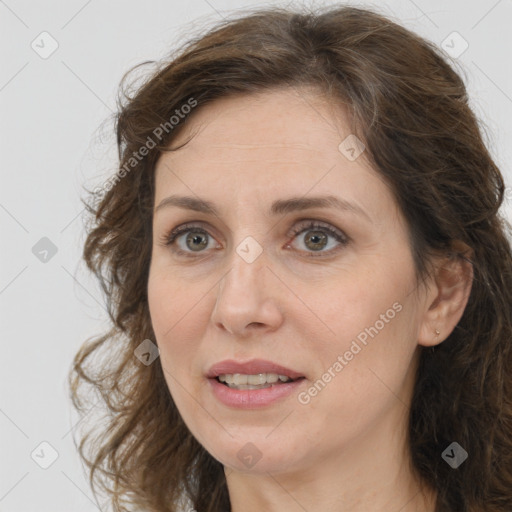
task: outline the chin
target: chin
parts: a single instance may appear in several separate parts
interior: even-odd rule
[[[206,450],[227,468],[239,472],[256,474],[279,473],[296,469],[301,465],[300,461],[307,456],[299,447],[294,446],[295,443],[285,443],[285,439],[277,437],[272,440],[268,438],[269,429],[265,429],[265,431],[253,436],[249,433],[240,438],[232,438],[227,435],[226,444],[211,446],[205,446]],[[296,443],[304,447],[305,443]]]

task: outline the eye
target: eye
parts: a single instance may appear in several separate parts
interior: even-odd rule
[[[298,249],[303,252],[309,253],[308,256],[314,257],[328,255],[347,245],[350,239],[341,231],[324,222],[312,220],[300,221],[287,236],[296,238],[303,245]],[[192,257],[201,253],[206,253],[205,249],[211,249],[211,243],[215,240],[206,230],[199,226],[192,224],[185,224],[172,230],[167,234],[163,236],[162,245],[169,246],[178,246],[171,249],[177,254]],[[285,247],[290,247],[293,242],[289,242]],[[305,237],[297,237],[305,232]]]
[[[294,236],[299,243],[299,250],[309,252],[308,256],[314,257],[321,256],[335,252],[348,244],[349,238],[342,232],[326,223],[312,220],[303,221],[295,226],[290,235]],[[290,242],[287,247],[292,245]],[[298,236],[303,234],[305,236]]]
[[[167,246],[177,245],[177,248],[173,249],[178,255],[194,256],[194,253],[206,252],[202,249],[208,249],[212,241],[214,240],[208,232],[202,228],[195,225],[186,224],[173,229],[171,232],[164,236],[163,244]]]

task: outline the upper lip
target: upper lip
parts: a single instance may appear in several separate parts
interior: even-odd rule
[[[254,359],[243,362],[233,360],[227,360],[221,361],[211,366],[207,374],[207,378],[214,378],[224,374],[241,374],[254,375],[262,373],[273,373],[290,377],[292,379],[296,379],[304,376],[303,374],[283,366],[267,360],[257,359]]]

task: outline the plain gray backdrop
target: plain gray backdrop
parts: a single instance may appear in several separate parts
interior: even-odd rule
[[[1,232],[0,297],[1,324],[0,467],[0,512],[93,512],[98,510],[73,442],[78,416],[71,410],[66,379],[73,356],[83,341],[106,328],[106,314],[98,285],[85,271],[81,258],[84,230],[83,186],[92,189],[115,171],[116,153],[110,117],[115,110],[117,87],[124,72],[141,61],[159,59],[188,38],[188,34],[206,29],[238,9],[284,3],[237,0],[143,1],[70,0],[37,1],[0,0],[0,45],[3,59],[0,68],[0,140],[1,156],[0,220]],[[511,153],[512,143],[512,0],[389,0],[385,2],[344,2],[353,5],[374,7],[452,53],[452,63],[464,75],[474,109],[486,130],[486,141],[508,184],[512,187]],[[512,188],[508,189],[504,212],[511,219]]]

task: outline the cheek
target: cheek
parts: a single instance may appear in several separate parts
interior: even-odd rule
[[[205,299],[204,292],[200,296],[194,289],[199,287],[192,287],[178,279],[170,277],[168,272],[155,272],[151,271],[148,282],[148,297],[151,320],[160,354],[160,362],[169,391],[188,428],[195,432],[194,418],[202,417],[202,413],[195,400],[190,398],[199,396],[198,378],[197,359],[200,348],[201,332],[204,332],[204,327],[201,323],[204,316]]]
[[[407,307],[407,314],[403,313],[405,303],[409,304],[411,296],[410,290],[414,273],[404,265],[400,271],[388,261],[374,261],[349,268],[342,268],[336,277],[317,286],[296,287],[297,295],[306,297],[311,314],[302,326],[311,331],[313,326],[319,335],[320,331],[327,346],[332,346],[358,337],[364,343],[365,339],[385,332],[396,331],[404,316],[410,316],[412,312]],[[314,322],[310,320],[314,315]]]
[[[173,269],[166,268],[166,266],[157,262],[150,269],[148,280],[148,298],[150,314],[155,332],[166,335],[180,328],[187,323],[187,317],[197,308],[209,287],[188,282],[178,276]]]
[[[370,272],[367,268],[362,272],[348,274],[313,296],[313,310],[318,318],[313,324],[305,318],[302,327],[307,339],[314,343],[314,357],[318,362],[316,378],[333,383],[332,388],[346,393],[350,389],[350,395],[363,399],[383,387],[397,388],[407,372],[417,346],[418,310],[412,285],[415,281],[414,270],[411,261],[399,266],[388,263],[373,266],[380,271]],[[384,382],[379,383],[379,376]]]
[[[188,375],[191,370],[191,362],[198,352],[198,344],[205,327],[203,323],[207,321],[204,310],[208,297],[204,296],[208,289],[201,286],[192,286],[163,272],[151,271],[148,282],[148,298],[151,321],[161,355],[162,366],[173,375]]]

